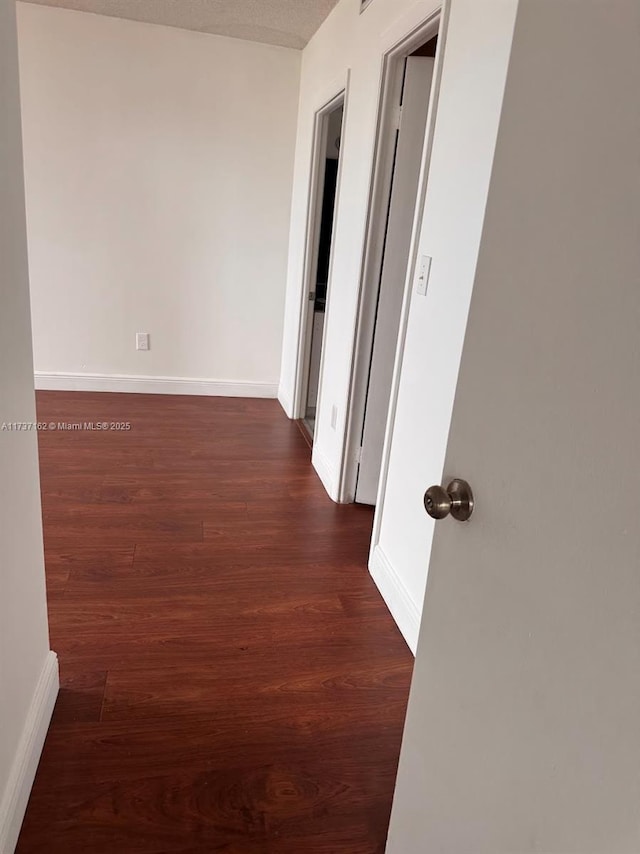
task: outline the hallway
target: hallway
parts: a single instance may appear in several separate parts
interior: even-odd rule
[[[206,854],[381,854],[384,848],[413,660],[366,569],[372,517],[370,508],[332,504],[313,470],[304,438],[274,400],[38,392],[38,419],[49,424],[130,423],[130,430],[54,429],[39,433],[51,647],[59,654],[62,686],[17,850],[22,854],[115,854]]]

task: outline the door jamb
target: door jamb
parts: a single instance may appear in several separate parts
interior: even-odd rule
[[[343,503],[354,502],[358,473],[361,439],[366,407],[366,389],[375,324],[375,315],[383,256],[385,218],[383,205],[388,201],[393,174],[389,156],[396,119],[394,114],[401,84],[400,65],[408,55],[435,35],[438,39],[419,183],[417,201],[401,315],[378,494],[378,506],[386,486],[390,429],[394,421],[412,289],[435,127],[450,3],[445,0],[442,5],[400,39],[384,53],[380,90],[377,127],[360,287],[358,297],[357,319],[352,352],[347,418],[342,449],[338,500]]]
[[[325,97],[321,105],[314,113],[313,137],[309,175],[304,264],[299,312],[298,336],[296,357],[295,386],[293,405],[293,419],[304,419],[308,382],[309,363],[311,347],[312,325],[308,321],[308,311],[309,293],[316,288],[314,281],[317,269],[322,210],[325,164],[321,155],[326,148],[329,115],[342,104],[343,110],[342,139],[344,140],[348,85],[348,80],[340,89],[329,97]],[[318,403],[320,398],[324,348],[330,292],[332,262],[330,264],[321,355]],[[335,221],[340,190],[342,170],[341,161],[338,170],[334,216]],[[331,259],[333,259],[335,232],[334,228],[331,246]]]

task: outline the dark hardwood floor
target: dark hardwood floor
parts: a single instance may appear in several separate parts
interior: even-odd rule
[[[365,568],[373,514],[366,507],[333,505],[310,466],[310,451],[296,424],[287,420],[276,402],[264,400],[44,392],[38,394],[38,417],[45,422],[131,422],[130,431],[55,430],[40,433],[41,472],[52,648],[59,654],[62,686],[17,849],[19,853],[148,854],[381,854],[384,849],[413,660]]]

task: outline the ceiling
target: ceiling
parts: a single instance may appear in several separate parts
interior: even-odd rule
[[[26,0],[31,2],[139,21],[222,35],[299,49],[303,48],[339,0]]]

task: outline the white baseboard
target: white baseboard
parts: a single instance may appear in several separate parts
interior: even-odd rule
[[[193,378],[141,376],[105,374],[44,372],[36,371],[34,377],[36,390],[117,392],[234,397],[255,398],[273,398],[277,396],[278,387],[276,383],[235,382]]]
[[[369,570],[398,627],[414,655],[416,654],[421,616],[419,609],[381,547],[376,544],[370,557]]]
[[[312,465],[319,477],[325,489],[333,501],[337,502],[336,487],[336,479],[334,470],[326,458],[315,445],[312,452]]]
[[[14,760],[0,805],[0,854],[12,854],[16,845],[47,732],[50,722],[59,688],[58,662],[56,654],[50,651],[47,656],[27,714],[22,734],[19,740]]]
[[[278,390],[277,397],[279,402],[281,406],[288,418],[292,419],[294,418],[293,403],[289,397],[284,389],[280,386]]]

